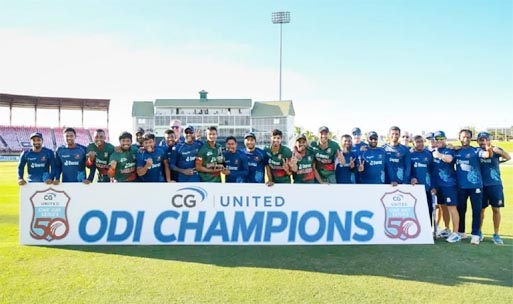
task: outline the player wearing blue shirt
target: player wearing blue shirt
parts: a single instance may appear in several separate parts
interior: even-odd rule
[[[368,139],[369,145],[365,151],[361,151],[359,155],[356,163],[358,170],[361,184],[384,184],[385,182],[386,153],[384,149],[377,146],[378,142],[378,135],[375,131],[368,132]]]
[[[415,145],[408,155],[406,162],[406,166],[405,181],[409,182],[413,185],[420,184],[424,184],[426,194],[430,217],[432,217],[433,209],[432,201],[433,202],[431,193],[433,191],[431,175],[433,163],[433,157],[431,152],[424,148],[424,140],[421,135],[416,135],[413,139]]]
[[[354,155],[358,155],[365,150],[368,145],[366,142],[362,141],[362,133],[360,128],[356,127],[354,128],[353,128],[351,133],[352,135],[352,144],[351,151]],[[355,170],[355,179],[357,184],[359,184],[360,183],[359,174],[358,170]]]
[[[49,184],[53,183],[53,178],[55,163],[54,155],[53,151],[47,148],[43,147],[43,137],[41,133],[35,132],[37,133],[32,133],[30,137],[32,148],[21,153],[18,165],[18,184],[23,185],[27,183],[42,182]],[[24,178],[25,167],[27,167],[27,182]]]
[[[492,240],[496,245],[502,245],[503,241],[500,236],[499,232],[501,217],[500,208],[504,208],[504,192],[500,172],[499,164],[502,162],[509,161],[512,157],[502,149],[491,145],[491,137],[489,133],[485,132],[480,132],[477,137],[480,148],[486,150],[492,149],[493,154],[491,158],[480,158],[481,166],[481,170],[483,181],[483,201],[481,215],[481,228],[483,223],[486,208],[490,205],[492,206],[494,233]],[[483,238],[480,228],[480,233],[481,241]]]
[[[64,135],[66,144],[58,148],[56,152],[56,158],[55,179],[54,184],[58,184],[62,173],[62,182],[67,183],[71,183],[80,182],[88,184],[93,180],[96,168],[94,164],[91,165],[90,171],[88,176],[86,179],[86,162],[87,156],[86,147],[79,144],[75,143],[76,135],[76,131],[72,128],[66,128],[64,131]]]
[[[265,183],[265,165],[267,164],[266,153],[261,149],[256,146],[256,136],[252,132],[245,134],[244,141],[245,148],[244,151],[248,160],[248,168],[249,170],[247,180],[248,183]]]
[[[164,177],[167,182],[176,182],[178,177],[178,172],[171,170],[171,159],[173,148],[176,143],[176,136],[173,130],[167,129],[164,133],[164,138],[163,140],[165,144],[156,147],[161,149],[165,152],[165,156],[167,160],[169,165],[164,167]]]
[[[346,134],[341,137],[341,157],[337,157],[335,161],[336,180],[338,184],[356,184],[356,171],[355,162],[357,158],[357,152],[352,149],[352,139],[350,135]]]
[[[446,142],[446,134],[442,131],[438,131],[434,134],[437,144],[437,148],[432,152],[433,158],[433,171],[432,175],[433,181],[433,186],[436,188],[437,202],[441,207],[443,211],[443,218],[445,226],[445,229],[440,232],[440,237],[447,237],[447,241],[451,243],[457,242],[461,240],[461,236],[458,232],[459,222],[459,215],[457,210],[458,200],[456,182],[456,174],[454,166],[454,151],[448,148]],[[449,223],[452,220],[453,233],[449,228]]]
[[[459,131],[459,139],[461,143],[461,148],[455,151],[457,184],[458,184],[458,208],[460,220],[459,225],[459,234],[465,234],[465,218],[467,207],[467,200],[470,198],[472,209],[472,219],[471,244],[479,245],[480,241],[479,231],[481,219],[482,199],[482,192],[483,184],[480,165],[480,158],[488,158],[492,155],[491,148],[489,152],[481,149],[470,146],[470,142],[472,137],[472,132],[466,128]]]
[[[155,147],[155,135],[151,133],[145,133],[143,136],[143,140],[144,150],[138,153],[137,152],[136,161],[137,173],[140,178],[140,182],[164,182],[164,172],[163,167],[168,165],[168,161],[166,155],[166,153],[163,149]]]
[[[386,168],[385,183],[390,183],[394,185],[400,184],[404,183],[404,174],[406,163],[406,159],[409,153],[409,148],[406,146],[399,143],[399,140],[401,132],[400,128],[396,126],[392,126],[389,131],[389,137],[391,142],[382,146],[386,152],[387,157]]]
[[[243,183],[247,182],[247,178],[249,171],[248,165],[248,161],[247,157],[245,153],[237,149],[237,143],[236,138],[232,136],[228,136],[225,141],[226,150],[222,153],[225,161],[225,170],[222,171],[225,176],[225,183]]]
[[[172,171],[177,173],[177,182],[200,182],[200,178],[198,173],[195,168],[195,162],[197,154],[203,143],[200,141],[194,141],[195,131],[192,126],[188,126],[184,131],[185,139],[183,143],[176,143],[172,150],[169,163]]]

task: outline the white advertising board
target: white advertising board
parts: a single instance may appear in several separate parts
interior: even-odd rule
[[[27,245],[112,245],[116,244],[131,245],[206,245],[211,244],[234,245],[312,245],[387,244],[433,244],[426,195],[423,186],[400,185],[396,187],[388,185],[321,185],[279,184],[269,187],[263,184],[166,183],[62,184],[54,187],[39,183],[22,186],[20,196],[20,243]]]

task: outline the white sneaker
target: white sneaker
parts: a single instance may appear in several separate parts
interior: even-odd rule
[[[470,244],[475,245],[479,245],[480,243],[480,236],[478,235],[471,235],[471,239]]]
[[[447,228],[446,228],[442,230],[437,230],[437,236],[439,237],[446,238],[451,234],[451,230]]]
[[[449,237],[445,240],[450,243],[455,243],[460,241],[461,239],[461,237],[459,233],[455,232],[454,232],[449,235]]]
[[[467,234],[463,232],[464,233],[459,233],[459,234],[462,240],[463,239],[467,239],[468,237],[468,235]]]

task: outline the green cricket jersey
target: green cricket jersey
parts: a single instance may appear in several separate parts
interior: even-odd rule
[[[113,152],[114,154],[114,147],[111,143],[106,143],[100,148],[94,143],[90,143],[87,147],[87,153],[91,152],[91,151],[96,153],[95,162],[96,168],[98,171],[98,182],[110,182],[110,177],[108,176],[109,162],[110,157]]]
[[[222,146],[216,142],[215,147],[211,147],[207,141],[200,149],[197,154],[196,159],[201,161],[201,165],[206,168],[210,169],[214,169],[216,165],[223,165],[218,163],[218,157],[222,155]],[[214,182],[221,183],[221,177],[220,172],[209,173],[203,172],[198,172],[199,175],[202,182]]]
[[[339,144],[334,141],[329,139],[326,148],[321,148],[317,142],[311,142],[310,147],[314,154],[316,159],[316,168],[321,178],[326,181],[332,182],[332,180],[335,180],[335,160],[337,152],[340,148]]]
[[[128,151],[117,152],[113,152],[109,160],[109,164],[114,159],[117,163],[114,176],[115,181],[120,182],[131,182],[137,180],[136,165],[136,155],[133,148]]]
[[[306,149],[305,155],[301,157],[301,156],[297,155],[298,159],[297,164],[298,169],[297,172],[293,173],[294,183],[314,183],[316,182],[313,168],[315,160],[315,155],[311,149]]]
[[[288,147],[281,145],[277,153],[272,154],[271,146],[265,147],[264,151],[268,158],[268,166],[270,167],[271,171],[272,178],[274,183],[291,183],[291,179],[289,175],[288,175],[283,168],[284,163],[284,159],[290,159],[292,156],[292,152]]]

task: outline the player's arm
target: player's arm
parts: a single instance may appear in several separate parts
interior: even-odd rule
[[[60,148],[58,148],[55,154],[55,169],[54,180],[54,184],[59,184],[62,171],[62,162],[60,156],[59,157],[60,152]]]
[[[209,169],[205,167],[202,165],[203,161],[203,158],[199,156],[197,156],[195,162],[195,167],[196,171],[206,173],[212,173],[216,171],[213,169]]]
[[[497,147],[493,147],[493,153],[494,153],[500,156],[500,163],[506,162],[510,160],[511,160],[511,156],[505,151],[501,148]]]
[[[24,172],[26,164],[26,159],[25,157],[26,151],[23,151],[20,156],[20,158],[18,164],[18,183],[19,185],[23,185],[27,183],[26,182],[23,177],[24,177]]]
[[[314,160],[312,164],[312,168],[313,170],[314,176],[317,182],[320,184],[324,183],[317,169],[317,162]]]
[[[89,174],[87,178],[87,181],[88,179],[90,183],[91,182],[95,179],[94,178],[96,171],[96,163],[93,161],[89,168]],[[87,158],[86,161],[87,163]]]
[[[266,165],[265,167],[265,171],[267,178],[268,181],[265,183],[269,186],[272,186],[274,183],[272,174],[272,170],[269,165]]]
[[[137,173],[138,176],[144,176],[147,172],[150,167],[151,169],[152,163],[152,157],[148,158],[145,162],[144,157],[145,153],[138,153],[136,157],[136,161]]]
[[[50,167],[49,175],[48,180],[47,180],[44,182],[48,184],[52,183],[55,177],[56,163],[55,155],[54,155],[53,151],[51,151],[49,150],[48,156],[48,160]]]
[[[409,152],[406,156],[405,154],[405,164],[404,179],[403,183],[408,184],[412,182],[412,171],[413,164],[411,160],[411,155]]]

